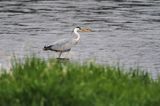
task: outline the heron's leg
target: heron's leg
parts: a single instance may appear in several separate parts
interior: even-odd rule
[[[59,58],[60,58],[62,53],[61,51],[58,57]]]
[[[67,54],[67,58],[69,58],[69,55],[70,51],[68,51]]]

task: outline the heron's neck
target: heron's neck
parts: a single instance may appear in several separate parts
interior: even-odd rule
[[[74,33],[76,36],[75,40],[78,41],[79,41],[80,38],[80,34],[76,31],[78,30],[74,30]]]

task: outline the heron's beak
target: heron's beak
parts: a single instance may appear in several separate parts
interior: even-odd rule
[[[78,31],[83,32],[94,32],[89,28],[82,28]]]

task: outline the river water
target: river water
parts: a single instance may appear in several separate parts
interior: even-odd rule
[[[8,68],[10,66],[10,62],[9,62],[13,55],[22,58],[29,54],[37,54],[35,55],[48,59],[46,58],[56,57],[56,54],[53,52],[47,52],[42,50],[43,46],[50,44],[59,39],[71,37],[71,32],[75,26],[87,27],[91,28],[95,32],[81,33],[81,39],[79,44],[72,49],[70,54],[65,54],[63,55],[68,56],[73,60],[80,61],[84,61],[92,59],[98,63],[105,64],[115,64],[119,63],[125,67],[139,67],[150,72],[155,77],[160,71],[160,0],[85,0],[40,0],[1,0],[0,3],[0,62],[1,66]]]

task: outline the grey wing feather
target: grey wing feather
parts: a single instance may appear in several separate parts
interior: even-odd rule
[[[53,43],[53,45],[50,45],[50,49],[57,51],[66,51],[70,50],[73,45],[74,45],[74,41],[71,39],[62,39],[60,40],[59,40]]]

